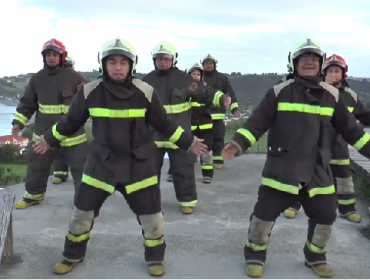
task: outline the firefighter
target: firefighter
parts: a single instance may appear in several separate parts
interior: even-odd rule
[[[355,208],[355,193],[350,164],[348,145],[342,137],[333,130],[332,155],[332,159],[330,162],[330,166],[335,179],[338,198],[338,209],[340,217],[344,218],[352,222],[358,223],[361,221],[361,217],[357,212]],[[323,72],[326,82],[335,86],[343,97],[348,109],[355,117],[361,123],[366,126],[370,126],[370,111],[363,105],[354,91],[350,89],[348,84],[345,78],[347,77],[348,66],[344,58],[338,55],[334,54],[327,58],[323,68]],[[295,218],[300,208],[300,203],[295,203],[283,212],[286,218]]]
[[[346,107],[343,95],[339,93],[338,89],[321,80],[320,74],[325,55],[319,44],[315,40],[307,39],[296,44],[290,55],[290,65],[295,77],[275,86],[269,90],[259,105],[254,111],[244,126],[236,132],[233,138],[225,147],[223,151],[225,158],[230,159],[241,155],[269,129],[267,159],[262,174],[262,184],[259,189],[257,202],[251,215],[247,241],[244,250],[247,275],[254,277],[262,276],[269,239],[275,221],[283,211],[296,201],[301,202],[306,214],[309,218],[307,239],[304,248],[305,262],[318,276],[327,277],[333,277],[333,269],[326,261],[326,249],[336,217],[337,200],[333,177],[329,165],[331,158],[331,150],[330,135],[332,127],[349,143],[365,156],[370,158],[370,135],[357,125],[356,120]]]
[[[64,67],[66,52],[63,43],[55,39],[51,39],[45,43],[41,52],[44,64],[44,68],[32,76],[26,87],[25,92],[18,105],[16,111],[16,115],[13,121],[12,135],[15,135],[19,133],[34,113],[36,113],[34,128],[33,141],[37,142],[40,141],[40,135],[50,128],[67,113],[69,105],[73,98],[78,87],[86,81],[81,76],[73,70]],[[83,129],[81,129],[61,143],[61,149],[55,149],[43,155],[36,154],[32,149],[28,149],[27,155],[28,159],[28,165],[25,186],[26,190],[22,200],[16,201],[15,208],[22,209],[38,204],[44,199],[51,167],[58,154],[59,150],[62,150],[64,159],[70,167],[74,182],[75,188],[80,184],[84,163],[86,159],[87,147],[87,139]]]
[[[63,157],[62,152],[60,150],[53,164],[53,184],[60,184],[64,182],[68,179],[68,166]],[[65,67],[74,69],[74,66],[75,62],[72,55],[71,54],[67,52],[67,53],[64,64]]]
[[[211,183],[213,178],[213,159],[212,154],[213,138],[212,129],[213,125],[212,118],[208,110],[208,108],[205,104],[199,103],[196,99],[192,99],[191,106],[192,106],[191,113],[191,128],[195,136],[201,139],[204,139],[204,144],[206,144],[208,148],[208,152],[201,156],[201,166],[203,178],[203,183]],[[196,63],[187,71],[196,81],[203,81],[204,76],[204,72],[203,68],[200,64]]]
[[[202,82],[196,81],[189,75],[176,67],[178,55],[174,46],[168,42],[164,41],[157,44],[154,48],[152,54],[152,58],[156,69],[146,75],[143,80],[155,88],[159,95],[161,101],[170,117],[178,123],[186,131],[191,133],[191,106],[190,99],[195,96],[199,102],[217,107],[229,107],[230,99],[220,91],[205,87]],[[169,142],[167,138],[160,134],[154,132],[154,137],[157,147],[157,167],[158,175],[160,178],[163,162],[163,158],[166,152],[168,153],[175,190],[177,199],[181,207],[183,214],[192,214],[197,203],[197,196],[194,169],[194,165],[197,158],[193,155],[189,156],[185,151],[179,150],[177,146]]]
[[[216,58],[209,54],[205,56],[201,62],[204,69],[204,80],[209,87],[216,89],[228,94],[231,98],[231,103],[230,108],[231,112],[235,117],[239,118],[241,115],[238,105],[237,101],[236,96],[227,76],[217,71],[217,64],[218,62]],[[213,161],[215,169],[222,169],[223,167],[224,160],[222,156],[222,150],[224,146],[225,130],[225,124],[224,122],[226,110],[223,108],[213,108],[210,110],[213,122]]]
[[[123,195],[141,225],[144,239],[145,253],[145,259],[148,263],[150,275],[161,276],[166,272],[162,263],[166,246],[163,235],[163,217],[161,206],[160,191],[156,169],[154,149],[156,148],[148,125],[159,131],[183,149],[192,151],[197,154],[201,154],[207,151],[207,147],[199,140],[174,123],[167,115],[154,89],[146,83],[133,77],[138,59],[135,50],[131,44],[125,40],[118,38],[106,41],[99,52],[100,68],[102,72],[102,78],[89,83],[79,90],[70,107],[67,115],[43,135],[41,142],[33,146],[35,152],[43,153],[51,147],[57,147],[61,141],[82,128],[89,117],[93,119],[93,134],[94,138],[91,143],[92,148],[85,165],[82,181],[75,198],[75,206],[69,225],[69,231],[65,239],[64,254],[64,260],[54,266],[54,273],[59,274],[65,274],[71,271],[75,265],[84,259],[91,230],[94,222],[104,201],[117,190]]]

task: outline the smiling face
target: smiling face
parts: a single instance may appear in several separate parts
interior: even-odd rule
[[[326,69],[325,81],[330,84],[337,83],[341,81],[343,76],[343,70],[340,66],[334,65],[330,66]]]
[[[109,55],[111,56],[107,57],[106,64],[106,69],[108,74],[113,80],[117,81],[121,81],[126,79],[129,74],[130,68],[130,63],[129,59],[123,56],[119,55]]]
[[[302,55],[298,57],[297,62],[297,71],[300,76],[305,77],[310,77],[317,76],[320,70],[320,57],[317,55],[312,53],[308,53]]]

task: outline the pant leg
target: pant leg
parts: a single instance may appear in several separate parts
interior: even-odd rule
[[[213,123],[213,161],[215,165],[223,165],[224,161],[222,154],[222,150],[224,146],[225,129],[225,125],[223,121],[224,120],[214,120]]]
[[[264,265],[266,260],[268,243],[275,220],[279,217],[279,215],[293,203],[298,200],[298,196],[284,192],[262,185],[261,185],[258,192],[258,199],[250,219],[250,223],[248,233],[248,238],[244,250],[245,261],[249,264],[255,264]]]
[[[201,160],[201,164],[202,172],[203,177],[213,178],[214,171],[213,160],[213,151],[212,153],[213,145],[213,138],[212,129],[206,129],[202,130],[198,129],[196,131],[196,136],[199,138],[204,140],[204,144],[208,146],[208,151],[207,153],[200,156]]]
[[[63,157],[63,149],[60,149],[56,158],[53,163],[53,175],[55,178],[59,178],[65,181],[66,180],[68,179],[68,166]]]
[[[181,206],[195,206],[197,202],[197,196],[195,179],[194,166],[196,156],[181,149],[175,150],[168,150],[170,160],[170,164],[172,167],[174,187],[176,193],[176,197]]]
[[[27,152],[28,163],[26,177],[24,198],[34,200],[42,201],[45,195],[47,187],[47,183],[49,178],[52,164],[56,157],[59,149],[53,149],[48,151],[44,154],[38,154],[33,151],[30,147]]]
[[[289,206],[288,210],[289,209],[293,210],[297,212],[299,211],[301,207],[301,203],[298,201],[297,201],[293,203]]]
[[[341,216],[345,217],[351,214],[356,213],[355,204],[355,192],[350,165],[336,165],[332,164],[331,167],[332,172],[335,179],[337,193],[338,199],[338,210]]]
[[[64,147],[62,148],[64,161],[70,166],[72,176],[75,188],[76,191],[79,186],[80,186],[82,178],[83,170],[86,161],[88,149],[88,145],[87,142],[74,146],[70,147]]]
[[[300,194],[302,206],[309,219],[308,222],[308,229],[307,240],[304,248],[304,252],[306,260],[310,265],[314,265],[326,263],[326,247],[330,238],[333,224],[336,218],[337,199],[336,194],[322,195],[317,195],[310,198],[306,190],[302,189]]]
[[[166,150],[162,148],[157,148],[155,151],[155,164],[157,172],[158,180],[159,185],[160,185],[161,175],[161,171],[163,164],[164,157],[166,152]]]
[[[127,194],[123,186],[119,186],[118,190],[122,193],[133,212],[137,215],[138,221],[142,228],[142,234],[144,239],[145,255],[145,261],[149,263],[162,263],[164,259],[166,245],[165,243],[163,229],[164,231],[164,221],[161,206],[161,197],[160,188],[158,184]]]
[[[90,238],[90,233],[93,227],[94,220],[99,214],[100,209],[106,199],[111,194],[103,190],[93,187],[82,182],[75,195],[75,206],[69,222],[69,226],[68,233],[65,238],[64,250],[63,255],[67,261],[74,262],[78,262],[85,257],[88,242]]]

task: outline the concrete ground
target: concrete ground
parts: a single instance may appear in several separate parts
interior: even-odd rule
[[[210,185],[204,185],[201,181],[199,164],[196,167],[198,184],[199,204],[194,214],[189,216],[182,215],[176,201],[172,184],[165,182],[168,163],[164,166],[162,184],[163,207],[166,222],[165,231],[167,246],[165,265],[167,270],[165,278],[245,278],[243,249],[246,239],[250,215],[257,197],[265,155],[247,155],[227,163],[224,170],[216,171],[214,183]],[[14,243],[16,256],[13,264],[4,264],[0,266],[2,278],[149,278],[143,256],[143,248],[140,228],[121,195],[115,194],[106,201],[95,224],[85,261],[66,276],[59,277],[52,274],[53,265],[62,259],[63,243],[72,209],[73,186],[69,183],[57,186],[50,185],[46,199],[41,205],[25,210],[14,210]],[[302,249],[306,238],[307,220],[302,210],[295,220],[288,220],[283,217],[279,218],[274,228],[269,249],[264,278],[316,278],[313,272],[304,266]],[[362,226],[368,224],[367,208],[360,203],[357,208],[363,216],[363,222],[358,226],[339,218],[336,222],[329,247],[328,259],[335,269],[335,278],[368,278],[370,274],[370,242],[362,236],[358,230]],[[22,185],[12,187],[18,199],[22,197],[24,189]]]

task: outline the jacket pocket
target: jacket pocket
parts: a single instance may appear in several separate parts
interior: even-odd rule
[[[186,97],[184,93],[184,92],[179,89],[174,88],[174,89],[171,90],[171,103],[174,104],[184,103],[186,101]]]
[[[64,98],[68,98],[73,96],[73,91],[69,89],[66,89],[62,90],[62,97]]]

